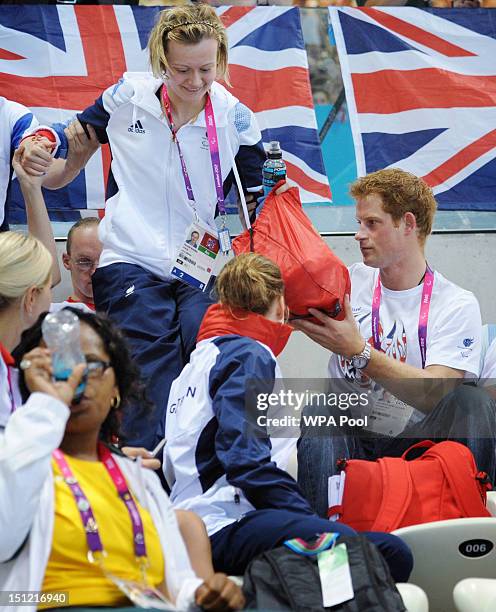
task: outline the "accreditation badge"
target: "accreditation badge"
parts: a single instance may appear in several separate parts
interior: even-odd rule
[[[123,579],[108,571],[104,571],[105,576],[116,585],[119,590],[138,608],[172,611],[176,609],[175,605],[160,591],[156,588],[146,583]]]
[[[370,402],[371,410],[368,416],[368,425],[363,428],[378,434],[393,437],[398,436],[405,428],[409,422],[413,412],[414,408],[397,398],[386,390],[382,389],[375,398],[370,398]]]
[[[199,221],[194,221],[188,229],[185,238],[176,255],[171,269],[170,274],[177,279],[205,292],[211,278],[216,273],[218,261],[221,250],[217,231]]]
[[[349,560],[346,544],[342,543],[335,546],[318,554],[318,567],[323,599],[323,605],[326,609],[341,604],[354,598],[354,593]]]

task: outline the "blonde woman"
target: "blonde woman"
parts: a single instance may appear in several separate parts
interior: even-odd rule
[[[200,328],[197,345],[188,364],[171,388],[165,432],[166,439],[164,473],[171,487],[171,500],[176,508],[186,508],[199,514],[204,521],[211,540],[214,569],[231,574],[240,575],[255,556],[282,544],[285,540],[298,537],[308,540],[319,534],[329,532],[350,535],[354,531],[345,525],[324,520],[315,514],[292,477],[285,470],[289,446],[297,441],[266,436],[262,422],[257,432],[248,427],[254,423],[247,417],[250,397],[255,403],[254,388],[259,398],[267,398],[273,391],[276,378],[281,376],[276,359],[288,340],[291,330],[285,323],[284,285],[279,268],[273,262],[256,253],[239,255],[224,267],[217,280],[219,303],[210,307]],[[396,581],[407,581],[413,562],[410,550],[397,536],[373,532],[365,534],[382,552]]]
[[[4,428],[10,415],[19,407],[20,403],[16,382],[16,372],[13,367],[14,363],[10,353],[19,342],[23,331],[34,323],[42,312],[48,311],[51,300],[52,257],[46,248],[33,236],[7,231],[0,234],[0,407],[0,429]]]
[[[231,172],[235,157],[244,188],[253,194],[262,188],[261,168],[265,159],[260,132],[253,113],[218,83],[216,79],[228,79],[228,45],[226,31],[214,9],[205,4],[180,6],[162,11],[148,41],[151,73],[126,73],[118,83],[108,88],[96,102],[78,116],[79,120],[68,128],[69,154],[65,170],[60,176],[60,185],[72,179],[77,170],[71,160],[71,150],[91,149],[95,141],[93,127],[100,143],[109,142],[113,157],[105,217],[101,222],[99,232],[103,245],[99,266],[93,277],[96,310],[107,312],[127,334],[135,357],[148,384],[149,393],[157,408],[154,419],[146,423],[128,423],[129,438],[133,444],[151,448],[157,424],[162,421],[171,384],[189,358],[203,316],[211,301],[206,293],[172,278],[170,272],[180,247],[190,236],[194,219],[213,229],[216,208],[222,209],[223,190]],[[220,161],[220,181],[214,182],[215,153],[205,125],[214,118]],[[25,154],[26,163],[39,172],[49,165],[51,156],[32,158]]]

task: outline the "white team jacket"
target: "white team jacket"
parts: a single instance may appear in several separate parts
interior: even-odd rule
[[[10,395],[10,390],[8,382],[8,370],[10,373],[14,407],[17,408],[21,406],[22,402],[18,387],[18,370],[13,367],[8,367],[0,356],[0,430],[5,427],[12,410],[12,401]]]
[[[172,141],[171,132],[156,93],[162,82],[148,73],[126,73],[119,83],[107,89],[94,104],[78,115],[79,120],[94,125],[101,143],[109,141],[112,154],[112,162],[105,216],[99,227],[99,236],[105,247],[99,262],[101,267],[118,262],[137,264],[163,278],[167,278],[174,257],[180,245],[186,238],[187,230],[195,216],[188,201],[176,144]],[[217,131],[223,181],[230,174],[235,154],[243,144],[243,163],[239,170],[247,189],[257,190],[261,185],[261,169],[264,159],[261,134],[253,114],[221,85],[214,82],[210,90]],[[215,229],[214,218],[217,200],[206,130],[205,115],[203,110],[196,120],[180,128],[177,134],[192,186],[199,218],[209,226]]]
[[[45,394],[33,393],[25,404],[11,416],[4,431],[0,433],[0,591],[37,591],[41,588],[51,548],[54,520],[54,486],[51,465],[51,453],[61,442],[69,414],[68,406]],[[174,511],[156,475],[130,460],[115,456],[133,492],[140,503],[150,511],[160,538],[165,561],[167,587],[179,610],[197,609],[194,603],[194,591],[203,582],[193,573],[184,543],[179,531]],[[22,544],[28,533],[28,539],[16,559],[9,561]],[[27,612],[35,612],[36,606],[24,608]]]

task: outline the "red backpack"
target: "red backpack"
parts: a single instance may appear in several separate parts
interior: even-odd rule
[[[382,458],[376,461],[354,460],[341,460],[338,466],[346,473],[342,505],[329,508],[329,516],[339,514],[339,521],[344,523],[359,531],[381,531],[388,532],[411,525],[435,521],[468,517],[491,517],[486,507],[486,492],[492,488],[485,472],[478,472],[473,455],[467,447],[457,442],[445,441],[436,444],[428,440],[413,445],[399,458]],[[408,461],[407,456],[414,449],[423,447],[427,449],[420,457]]]
[[[347,267],[332,251],[314,227],[303,210],[297,188],[292,188],[279,195],[272,193],[268,195],[261,213],[253,224],[252,233],[245,231],[233,241],[233,249],[236,255],[252,251],[263,255],[275,262],[280,268],[285,285],[285,299],[290,312],[290,317],[307,317],[309,307],[324,311],[330,316],[340,320],[344,317],[344,295],[350,293],[350,280]]]

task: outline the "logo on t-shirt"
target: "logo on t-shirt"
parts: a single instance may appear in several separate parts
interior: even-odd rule
[[[406,362],[407,354],[407,337],[405,327],[402,321],[397,319],[393,323],[391,329],[386,333],[383,332],[382,323],[379,321],[379,328],[380,350],[390,357],[401,362]],[[373,344],[373,339],[368,340]]]
[[[407,356],[407,337],[404,323],[399,318],[393,321],[390,330],[385,332],[381,321],[379,321],[379,350],[392,358],[401,362],[406,362]],[[339,356],[339,365],[343,375],[346,380],[357,383],[362,387],[367,387],[370,383],[370,379],[365,373],[356,370],[353,366],[351,361]],[[356,319],[357,323],[363,334],[362,324],[367,325],[365,321],[371,316],[371,312],[365,315]],[[371,335],[367,342],[374,347],[374,339]]]
[[[145,134],[146,132],[140,120],[137,120],[134,125],[134,127],[132,123],[128,128],[128,132],[132,132],[136,133]]]
[[[474,338],[466,338],[462,341],[461,345],[457,345],[457,348],[460,349],[460,356],[464,359],[466,359],[470,357],[473,351],[473,345],[475,341]]]

